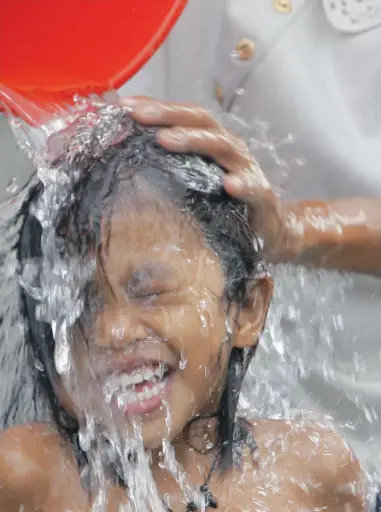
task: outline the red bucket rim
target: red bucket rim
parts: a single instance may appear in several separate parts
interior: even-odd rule
[[[100,94],[113,89],[118,89],[138,72],[163,43],[186,6],[188,0],[116,0],[65,0],[64,10],[61,4],[47,0],[2,0],[0,20],[0,55],[4,55],[2,48],[10,48],[0,67],[0,101],[6,109],[30,123],[38,111],[51,112],[51,105],[72,104],[73,95],[86,96],[91,93]],[[45,38],[50,39],[52,44],[41,51]],[[69,18],[74,6],[78,8],[76,19]],[[83,40],[74,36],[83,33],[88,38]],[[25,99],[23,107],[19,106],[19,98]],[[67,38],[68,26],[70,34],[74,34],[71,40]],[[98,32],[106,33],[106,37],[100,38]],[[45,17],[38,16],[45,11]],[[55,31],[54,22],[59,25]],[[93,52],[88,52],[90,44]],[[77,54],[72,53],[77,47]]]

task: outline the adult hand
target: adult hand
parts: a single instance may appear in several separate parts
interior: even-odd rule
[[[173,152],[188,153],[192,152],[212,158],[227,172],[224,181],[224,187],[227,193],[234,197],[244,201],[250,206],[250,223],[256,235],[263,239],[264,247],[264,255],[268,260],[277,261],[284,258],[289,249],[292,237],[288,236],[288,223],[282,209],[282,204],[272,190],[264,174],[251,154],[244,140],[236,136],[218,124],[208,112],[199,106],[164,102],[144,97],[122,98],[122,104],[129,107],[133,118],[142,124],[160,127],[157,133],[158,142],[167,149]]]

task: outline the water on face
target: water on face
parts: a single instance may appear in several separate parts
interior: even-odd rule
[[[41,156],[41,150],[24,135],[19,141],[34,159],[39,178],[46,186],[34,213],[42,225],[43,231],[42,239],[43,261],[31,261],[19,268],[14,247],[21,221],[12,222],[28,190],[23,190],[0,207],[1,304],[0,353],[2,373],[0,392],[0,401],[6,414],[2,416],[2,427],[6,428],[19,423],[51,420],[51,413],[43,395],[39,390],[34,369],[29,369],[24,328],[19,312],[17,285],[19,280],[26,291],[42,304],[37,314],[52,325],[56,344],[55,353],[55,365],[58,372],[70,384],[69,388],[83,414],[80,427],[79,444],[89,459],[85,475],[94,499],[93,512],[106,511],[108,471],[110,464],[117,468],[118,475],[125,482],[129,500],[123,511],[166,511],[162,500],[170,502],[170,497],[159,496],[150,467],[150,454],[144,450],[139,422],[133,425],[133,435],[126,437],[123,427],[123,420],[100,399],[102,392],[93,374],[90,363],[84,379],[79,378],[68,332],[81,313],[83,288],[91,270],[61,258],[58,253],[53,226],[57,212],[65,201],[70,201],[70,193],[75,175],[52,173]],[[330,419],[319,416],[313,397],[301,393],[301,383],[314,376],[316,368],[328,383],[333,380],[338,362],[333,339],[335,334],[344,332],[345,326],[339,313],[331,309],[332,302],[345,300],[345,290],[352,286],[351,279],[331,273],[311,273],[307,270],[286,267],[273,270],[276,283],[274,300],[257,354],[247,373],[240,402],[240,413],[250,418],[271,417],[279,418],[302,417],[297,428],[301,428],[307,417],[318,417],[323,424],[330,424]],[[175,456],[175,452],[170,442],[164,437],[162,446],[163,468],[177,481],[186,501],[195,501],[203,511],[203,503]],[[367,369],[353,353],[353,366],[346,370],[354,380]],[[279,482],[270,479],[258,491],[263,495],[276,494]],[[361,408],[366,421],[373,424],[375,412],[367,409],[358,396],[351,399]],[[108,132],[103,132],[102,146],[116,136],[115,127]],[[377,483],[377,475],[372,472],[372,462],[365,455],[363,463],[369,463],[371,483]],[[354,420],[342,426],[346,431],[355,432],[358,426]],[[257,499],[253,505],[258,510],[266,510],[266,500]],[[200,323],[204,328],[207,321],[200,304]],[[307,319],[304,312],[306,303],[312,305]],[[167,410],[167,427],[171,426],[171,411]],[[187,366],[186,354],[181,361],[182,370]],[[39,362],[35,361],[35,370],[39,371]],[[316,437],[316,444],[323,441]],[[16,134],[21,133],[16,125]],[[12,183],[9,192],[14,188]]]

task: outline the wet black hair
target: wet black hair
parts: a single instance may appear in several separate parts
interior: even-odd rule
[[[120,183],[128,177],[132,182],[140,176],[155,190],[168,194],[185,213],[191,215],[203,233],[206,242],[219,258],[225,273],[226,283],[224,297],[227,305],[234,303],[244,308],[257,274],[261,269],[260,255],[254,234],[249,226],[247,208],[244,203],[229,196],[222,186],[223,170],[208,159],[188,154],[171,154],[156,143],[155,130],[144,128],[125,116],[123,121],[128,122],[127,136],[103,149],[99,145],[96,130],[91,135],[87,145],[88,151],[78,151],[74,156],[64,152],[53,164],[56,168],[75,169],[78,177],[72,188],[71,201],[67,201],[60,210],[55,221],[55,228],[60,250],[63,256],[74,253],[83,256],[90,247],[96,247],[100,242],[100,229],[107,211],[120,193]],[[36,319],[36,301],[21,287],[23,317],[27,320],[27,341],[40,365],[39,378],[51,404],[53,415],[59,429],[70,436],[78,432],[78,424],[61,406],[53,390],[53,383],[57,377],[54,362],[54,351],[55,343],[50,324]],[[221,452],[221,467],[228,469],[233,463],[233,439],[239,394],[244,376],[255,349],[255,343],[251,349],[231,348],[225,385],[216,414],[218,421],[218,439]],[[43,193],[44,185],[39,181],[31,190],[23,205],[24,219],[18,246],[18,256],[20,263],[43,256],[41,243],[42,227],[31,211]]]

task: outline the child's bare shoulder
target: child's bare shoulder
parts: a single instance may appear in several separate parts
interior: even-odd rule
[[[337,464],[341,468],[348,465],[360,471],[360,466],[350,449],[338,432],[327,420],[319,422],[313,419],[301,418],[290,420],[260,420],[253,422],[253,430],[257,441],[264,457],[270,454],[279,453],[284,455],[298,463],[302,463],[313,467],[324,458],[325,471],[331,470],[336,474]]]
[[[10,428],[0,433],[0,468],[2,480],[10,481],[13,485],[17,485],[17,479],[25,486],[28,481],[32,482],[45,474],[45,469],[56,453],[60,446],[60,439],[58,435],[49,425],[39,424],[28,424]]]
[[[18,511],[20,506],[40,500],[40,496],[49,496],[52,491],[52,483],[57,472],[64,470],[67,475],[73,474],[73,459],[70,451],[58,434],[53,428],[45,424],[30,424],[10,428],[0,433],[0,485],[2,489],[0,497],[0,510]],[[65,478],[60,479],[61,485],[65,482]]]
[[[360,511],[365,510],[365,477],[357,460],[348,446],[336,430],[327,422],[323,421],[319,422],[312,419],[301,418],[288,421],[272,420],[260,420],[253,423],[253,431],[258,444],[262,470],[276,467],[278,474],[291,481],[298,482],[298,495],[303,502],[305,507],[332,507],[336,510],[345,510],[349,505],[351,510]]]

